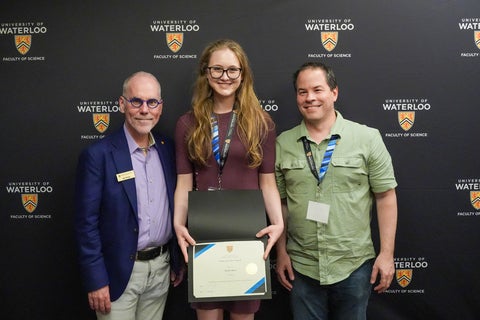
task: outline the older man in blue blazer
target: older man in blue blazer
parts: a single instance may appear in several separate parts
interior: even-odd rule
[[[83,151],[79,158],[76,185],[76,208],[75,227],[79,253],[80,267],[90,306],[96,313],[98,319],[162,319],[170,283],[177,285],[183,280],[183,269],[180,264],[178,246],[173,229],[173,195],[176,183],[176,175],[173,144],[165,137],[153,134],[152,130],[161,116],[163,107],[160,83],[151,73],[137,72],[126,79],[123,86],[123,93],[119,100],[120,111],[125,114],[125,123],[121,129],[93,144]]]

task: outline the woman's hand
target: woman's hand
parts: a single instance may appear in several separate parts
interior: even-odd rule
[[[283,230],[283,225],[277,225],[273,224],[259,231],[256,235],[256,237],[260,238],[266,235],[268,236],[267,245],[263,257],[265,261],[274,245],[282,234]]]
[[[187,264],[188,262],[188,254],[187,249],[189,245],[195,245],[196,243],[195,241],[190,235],[187,228],[184,226],[175,226],[175,231],[176,233],[179,246],[184,256],[184,259]]]

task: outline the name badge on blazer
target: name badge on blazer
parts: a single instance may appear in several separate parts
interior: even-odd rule
[[[129,170],[131,171],[127,171],[120,173],[116,174],[117,180],[119,182],[120,182],[131,179],[135,178],[135,175],[133,170]]]

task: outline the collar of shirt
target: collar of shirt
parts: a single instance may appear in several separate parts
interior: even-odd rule
[[[129,148],[130,154],[132,154],[136,151],[141,149],[130,134],[128,130],[124,124],[124,132],[127,139],[127,143]],[[149,148],[155,145],[156,141],[155,141],[154,137],[150,131],[149,134],[149,141],[148,148]]]
[[[324,139],[329,140],[332,135],[335,134],[339,135],[341,137],[342,135],[344,119],[340,112],[336,111],[335,109],[336,115],[336,120],[331,130],[330,135]],[[304,120],[302,120],[300,126],[299,125],[298,136],[297,141],[301,139],[303,137],[307,137],[310,141],[308,133]]]

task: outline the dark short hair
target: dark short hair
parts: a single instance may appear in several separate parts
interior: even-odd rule
[[[335,75],[332,68],[320,62],[307,62],[303,64],[302,64],[298,70],[293,74],[293,84],[295,92],[297,91],[297,81],[299,73],[307,69],[320,69],[324,71],[325,73],[328,86],[333,90],[334,89],[338,87]]]

